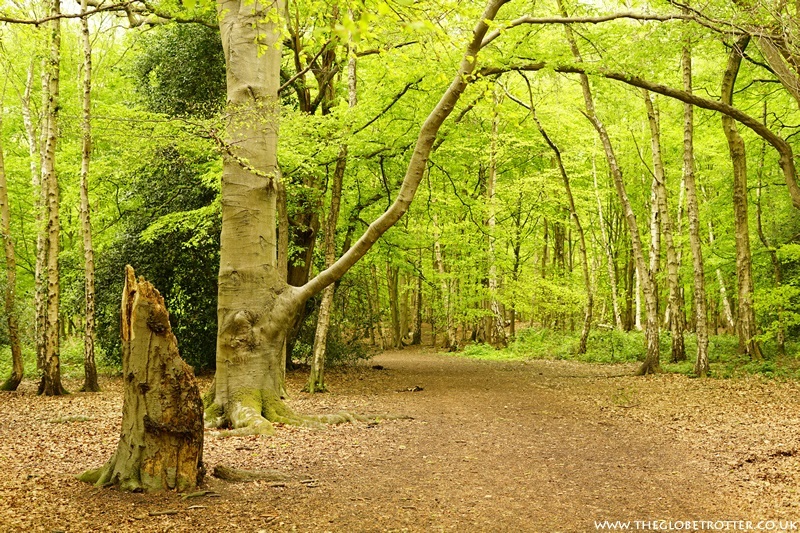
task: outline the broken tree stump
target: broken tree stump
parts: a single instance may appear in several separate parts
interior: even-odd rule
[[[128,491],[154,491],[171,489],[186,491],[195,489],[205,474],[202,461],[203,439],[203,405],[192,369],[180,358],[176,339],[171,330],[168,313],[163,298],[155,288],[141,276],[137,282],[132,266],[126,266],[122,305],[121,328],[124,393],[122,429],[116,452],[103,467],[85,472],[78,477],[82,480],[100,486],[113,485]]]

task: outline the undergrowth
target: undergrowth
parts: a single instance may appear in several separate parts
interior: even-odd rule
[[[62,378],[71,379],[83,378],[84,374],[83,338],[79,337],[70,337],[61,341],[60,352],[61,372]],[[36,379],[39,374],[36,365],[36,356],[34,347],[23,344],[22,349],[25,379]],[[4,381],[10,374],[12,366],[10,345],[1,345],[0,350],[0,382]],[[110,374],[119,373],[119,368],[115,366],[107,366],[101,350],[96,346],[96,360],[99,374]]]
[[[486,344],[468,344],[460,354],[467,357],[486,360],[530,360],[534,359],[569,360],[600,364],[633,363],[644,361],[645,353],[644,331],[625,332],[607,329],[594,329],[588,338],[586,354],[577,354],[580,337],[580,332],[562,332],[545,329],[530,329],[521,330],[517,336],[506,348],[498,349]],[[794,342],[787,343],[786,355],[779,355],[774,345],[767,343],[762,344],[764,360],[754,360],[739,354],[737,337],[730,335],[717,335],[710,338],[709,346],[710,376],[726,378],[748,375],[761,375],[769,378],[800,379],[800,346]],[[662,331],[660,335],[660,346],[662,369],[666,372],[694,376],[694,361],[697,349],[696,336],[690,333],[684,335],[687,360],[678,362],[670,362],[671,342],[669,332]]]

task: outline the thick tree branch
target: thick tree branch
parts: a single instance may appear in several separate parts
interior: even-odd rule
[[[130,0],[128,1],[105,6],[99,5],[93,9],[78,13],[61,13],[56,15],[52,15],[40,18],[23,18],[13,17],[0,13],[0,22],[4,22],[14,24],[21,24],[38,26],[50,21],[57,19],[68,19],[83,18],[91,16],[97,13],[113,11],[124,11],[140,0]]]
[[[511,65],[500,67],[485,67],[478,72],[478,77],[493,75],[511,71],[539,71],[545,69],[551,69],[557,72],[577,74],[596,75],[621,82],[675,99],[702,108],[718,112],[729,116],[748,128],[764,139],[776,149],[780,156],[779,161],[792,202],[796,209],[800,209],[800,187],[797,182],[797,175],[792,147],[787,142],[764,125],[757,119],[732,106],[728,105],[716,100],[707,99],[688,92],[664,85],[648,81],[638,77],[600,67],[588,68],[581,65],[552,65],[543,61],[519,65]]]
[[[330,38],[320,49],[318,53],[312,59],[305,68],[299,70],[296,74],[292,76],[285,82],[279,87],[278,91],[279,95],[283,90],[292,85],[295,81],[306,73],[311,69],[315,62],[326,50],[329,45],[332,41]]]
[[[506,31],[513,28],[524,25],[569,24],[597,24],[622,19],[644,21],[656,21],[660,22],[674,20],[695,20],[694,16],[677,13],[664,15],[632,12],[621,12],[598,16],[568,17],[557,16],[549,17],[534,17],[527,15],[514,20],[502,27],[491,32],[486,36],[481,44],[481,48],[485,47]]]
[[[427,167],[427,162],[439,128],[451,113],[458,100],[468,85],[468,80],[473,76],[481,43],[489,28],[488,24],[493,20],[499,10],[508,0],[490,0],[473,32],[473,36],[463,56],[457,73],[450,85],[422,125],[414,152],[409,163],[401,188],[395,201],[380,217],[373,222],[351,248],[337,261],[303,286],[297,289],[295,295],[296,301],[301,302],[306,300],[343,276],[351,266],[361,259],[378,239],[404,215],[411,203]]]

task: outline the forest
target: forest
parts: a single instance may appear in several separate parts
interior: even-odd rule
[[[0,526],[46,531],[211,529],[224,522],[230,530],[487,530],[590,531],[666,519],[672,529],[720,529],[713,520],[772,521],[773,529],[792,529],[800,470],[800,381],[800,189],[796,154],[800,143],[800,3],[783,0],[487,0],[3,0],[0,5],[0,234],[4,243],[0,353],[0,463],[12,474],[0,482]],[[503,471],[514,480],[505,494]]]

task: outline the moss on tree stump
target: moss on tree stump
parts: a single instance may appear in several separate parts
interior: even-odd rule
[[[101,486],[114,485],[123,490],[138,491],[154,491],[171,489],[186,491],[195,489],[205,475],[202,460],[203,438],[203,405],[192,369],[180,358],[176,340],[171,330],[168,313],[161,295],[150,283],[141,278],[137,281],[132,267],[126,266],[126,279],[122,299],[121,333],[123,348],[123,375],[125,383],[122,429],[117,451],[103,467],[85,472],[79,476],[81,480]]]

